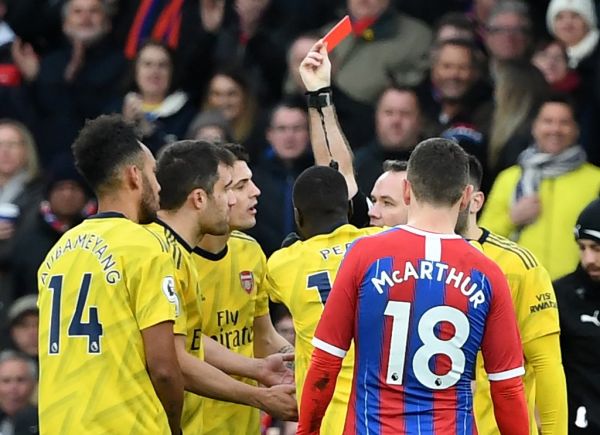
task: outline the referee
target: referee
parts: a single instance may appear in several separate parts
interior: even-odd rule
[[[588,205],[579,216],[575,230],[575,236],[580,252],[580,263],[574,272],[558,280],[554,284],[558,304],[561,330],[561,347],[567,383],[569,414],[569,434],[600,434],[600,373],[597,368],[600,356],[600,198]]]

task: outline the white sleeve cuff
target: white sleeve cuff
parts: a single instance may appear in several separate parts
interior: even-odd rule
[[[313,336],[312,342],[313,346],[332,355],[340,358],[344,358],[347,352],[344,350],[332,345],[325,342]]]
[[[524,375],[525,371],[522,366],[517,368],[497,373],[492,373],[488,374],[488,379],[491,381],[500,381],[505,380]]]

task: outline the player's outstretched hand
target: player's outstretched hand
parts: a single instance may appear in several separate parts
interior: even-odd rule
[[[299,70],[302,80],[308,92],[315,91],[330,86],[331,80],[331,64],[327,53],[326,46],[321,39],[311,47],[311,49],[300,65]]]
[[[295,386],[291,385],[276,385],[265,390],[261,408],[273,417],[280,420],[287,421],[298,421],[298,415],[297,404],[295,396]]]
[[[281,384],[294,384],[294,373],[289,363],[294,361],[294,353],[276,353],[262,359],[259,370],[257,380],[264,385],[271,386]]]

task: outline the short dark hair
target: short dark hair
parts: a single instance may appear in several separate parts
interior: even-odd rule
[[[442,138],[433,138],[420,142],[412,152],[408,162],[407,178],[410,183],[416,199],[437,206],[450,206],[456,203],[461,197],[468,181],[468,172],[469,166],[467,153],[454,141]]]
[[[286,96],[271,109],[268,120],[269,120],[269,126],[272,126],[273,119],[276,113],[280,110],[284,108],[291,110],[296,110],[300,111],[306,115],[308,114],[305,100],[301,97],[291,95],[293,96]]]
[[[161,152],[157,164],[157,179],[161,185],[160,200],[160,207],[165,210],[175,210],[181,207],[190,193],[195,189],[201,189],[212,195],[214,186],[218,179],[218,164],[224,164],[231,167],[235,159],[231,152],[223,147],[204,141],[184,140],[167,145]]]
[[[221,146],[231,152],[237,161],[242,161],[250,165],[250,156],[246,148],[242,145],[235,143],[226,143]]]
[[[537,111],[536,116],[540,116],[539,115],[542,109],[545,104],[556,103],[566,105],[570,110],[572,114],[574,119],[576,120],[576,109],[575,104],[572,97],[568,94],[555,92],[556,93],[552,93],[541,100]]]
[[[434,33],[437,34],[442,27],[446,26],[450,26],[458,28],[462,30],[471,31],[474,35],[476,30],[476,26],[474,22],[467,14],[459,12],[448,12],[440,17],[435,25],[434,29]]]
[[[435,64],[438,60],[441,51],[447,46],[461,47],[467,50],[471,58],[471,66],[481,71],[483,67],[482,65],[484,57],[483,54],[474,41],[472,41],[462,38],[452,38],[436,42],[430,51],[430,59],[431,65]]]
[[[346,182],[343,176],[338,171],[326,166],[312,166],[301,173],[296,180],[293,189],[293,201],[295,207],[304,217],[318,219],[327,219],[344,216],[347,216],[348,210],[348,190]]]
[[[389,92],[393,92],[406,93],[411,94],[414,98],[416,102],[417,109],[421,112],[421,104],[418,92],[416,88],[411,86],[399,85],[395,83],[391,83],[384,88],[378,95],[376,101],[375,108],[378,108],[384,96]]]
[[[396,160],[388,159],[383,162],[382,168],[383,172],[402,172],[406,171],[408,166],[408,162],[405,160]]]
[[[120,115],[112,115],[103,115],[91,120],[87,120],[71,147],[77,169],[96,193],[100,193],[106,189],[115,186],[117,171],[123,164],[132,164],[143,167],[143,151],[132,126],[125,122]]]
[[[483,176],[483,169],[482,165],[478,159],[478,158],[471,154],[467,157],[469,158],[469,184],[473,185],[475,191],[479,191],[481,188]]]

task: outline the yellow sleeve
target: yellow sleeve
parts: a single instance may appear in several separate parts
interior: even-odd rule
[[[566,383],[561,357],[559,333],[554,333],[533,340],[523,345],[525,357],[534,368],[536,387],[536,407],[539,414],[541,426],[541,435],[556,435],[567,434],[568,418]]]
[[[140,330],[144,329],[165,321],[174,321],[179,313],[179,300],[175,284],[174,273],[175,272],[171,256],[165,252],[161,252],[145,258],[137,265],[132,267],[132,271],[127,271],[129,276],[129,288],[132,293],[132,298],[134,305],[133,310]]]
[[[255,313],[254,317],[260,317],[269,314],[269,283],[267,279],[267,263],[266,258],[261,248],[260,253],[261,257],[258,271],[260,275],[257,289],[257,293],[255,309]]]
[[[276,277],[275,279],[276,273],[275,272],[277,268],[277,253],[280,251],[277,251],[270,257],[267,263],[267,272],[265,277],[265,281],[267,286],[268,296],[272,302],[277,303],[284,303],[282,299],[281,289],[278,287]]]
[[[497,234],[508,237],[516,228],[510,219],[510,205],[515,183],[513,182],[514,174],[512,174],[514,168],[510,168],[499,174],[491,189],[489,196],[486,201],[484,209],[478,224]]]
[[[543,266],[536,264],[536,266],[524,271],[523,278],[520,283],[517,295],[517,300],[514,301],[522,342],[526,343],[543,336],[559,332],[560,328],[559,318],[556,298],[550,277],[547,271]],[[531,253],[527,254],[537,263]]]

